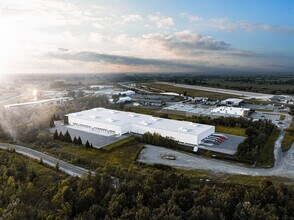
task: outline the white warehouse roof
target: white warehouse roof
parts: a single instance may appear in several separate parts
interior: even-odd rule
[[[245,108],[231,107],[226,107],[220,106],[222,107],[218,107],[211,110],[211,112],[216,113],[231,115],[243,116],[246,111],[250,111],[250,109],[249,108]]]
[[[103,123],[110,124],[114,126],[125,126],[129,127],[140,126],[162,130],[170,131],[180,133],[193,135],[198,136],[198,135],[213,129],[214,132],[214,126],[189,122],[187,121],[181,121],[161,118],[155,117],[148,115],[140,114],[129,112],[113,110],[102,108],[96,108],[94,109],[88,110],[76,113],[72,113],[67,115],[69,117],[73,117],[83,121],[88,121],[92,123]]]
[[[220,102],[225,103],[231,103],[240,104],[238,103],[245,101],[243,99],[233,98],[230,98],[226,99]]]

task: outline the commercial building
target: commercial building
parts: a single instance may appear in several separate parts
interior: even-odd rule
[[[60,98],[48,99],[36,101],[30,102],[21,103],[6,105],[4,107],[5,109],[10,110],[23,108],[30,107],[40,106],[53,105],[59,105],[64,104],[66,103],[74,100],[74,98],[70,97],[64,97]]]
[[[196,107],[196,105],[182,104],[175,104],[170,106],[166,107],[161,110],[162,113],[170,114],[174,114],[181,115],[189,117],[194,116],[207,116],[212,118],[225,117],[247,117],[251,114],[251,110],[249,108],[229,107],[225,106],[206,108],[200,107]]]
[[[220,106],[220,107],[215,108],[210,111],[213,113],[215,113],[227,116],[234,117],[248,117],[250,113],[250,109],[249,108],[245,108],[231,107]]]
[[[102,108],[97,108],[89,110],[76,113],[72,113],[65,116],[64,120],[66,124],[70,125],[74,128],[107,135],[122,135],[127,133],[142,134],[149,132],[154,133],[159,133],[161,136],[173,138],[181,143],[192,145],[198,145],[204,139],[215,132],[215,127],[213,126],[189,122],[153,117],[148,115],[133,113]]]
[[[228,98],[230,99],[226,99],[222,101],[221,102],[222,105],[231,106],[239,107],[240,106],[243,104],[244,104],[244,100],[243,99],[233,98]]]

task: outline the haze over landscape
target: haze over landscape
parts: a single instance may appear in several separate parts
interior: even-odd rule
[[[124,0],[0,0],[0,220],[45,220],[62,219],[94,220],[98,219],[171,220],[191,219],[202,220],[280,220],[294,219],[294,0],[284,0]]]
[[[232,1],[220,0],[202,1],[156,0],[148,1],[90,0],[84,1],[30,0],[26,1],[8,0],[1,0],[0,5],[0,73],[72,73],[127,72],[164,72],[229,73],[243,71],[264,73],[271,72],[292,72],[294,56],[294,9],[292,0],[272,1],[269,5],[267,0]]]

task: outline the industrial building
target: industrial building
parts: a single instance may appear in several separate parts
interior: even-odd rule
[[[88,110],[76,113],[72,113],[65,116],[64,122],[73,128],[80,129],[99,134],[103,134],[108,136],[113,135],[122,135],[128,133],[141,134],[141,135],[147,132],[155,133],[159,133],[161,136],[173,138],[183,144],[196,145],[200,144],[203,139],[215,133],[215,127],[213,126],[189,122],[153,117],[148,115],[133,113],[102,108],[96,108],[94,109]]]
[[[220,106],[220,107],[215,108],[210,111],[213,113],[215,113],[223,115],[227,115],[233,117],[248,117],[250,113],[250,109],[248,108],[229,107],[224,106]]]
[[[114,88],[113,87],[112,85],[92,85],[88,87],[91,89],[98,90],[102,90]]]
[[[222,101],[221,102],[222,105],[231,106],[233,106],[238,107],[244,104],[244,100],[243,99],[233,98],[228,98],[230,99],[226,99]]]
[[[95,95],[103,95],[110,96],[114,95],[125,96],[129,96],[137,94],[134,91],[130,90],[122,91],[118,90],[114,90],[110,89],[111,90],[99,90],[94,92]]]
[[[41,100],[38,101],[28,102],[14,104],[6,105],[3,107],[8,110],[19,109],[29,107],[41,106],[54,105],[59,105],[64,104],[66,103],[74,100],[74,98],[70,97],[64,97],[60,98],[57,98]]]
[[[181,115],[189,117],[194,116],[207,116],[212,118],[225,117],[248,117],[252,112],[249,108],[231,107],[224,106],[207,108],[199,107],[194,106],[196,105],[182,104],[176,104],[166,107],[161,110],[162,113],[170,114],[174,114]]]

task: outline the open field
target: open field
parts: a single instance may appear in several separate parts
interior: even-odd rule
[[[245,131],[246,129],[245,128],[235,127],[231,127],[221,126],[219,125],[215,127],[216,131],[216,132],[221,133],[230,134],[240,136],[246,136]]]
[[[90,169],[94,170],[99,167],[103,166],[107,164],[114,167],[123,167],[127,168],[133,163],[138,151],[139,151],[142,144],[134,143],[127,143],[123,140],[118,142],[118,144],[110,146],[108,150],[81,147],[66,143],[58,142],[62,147],[56,147],[49,149],[43,149],[47,152],[62,159],[74,164]]]
[[[157,84],[154,83],[150,84],[145,84],[143,85],[148,86],[154,88],[163,90],[167,92],[173,92],[182,94],[185,92],[186,92],[188,96],[199,97],[206,97],[215,100],[222,100],[228,98],[236,98],[240,96],[237,96],[228,94],[224,94],[212,92],[205,91],[178,87],[171,85],[156,83]]]
[[[278,137],[280,132],[278,129],[274,129],[267,141],[260,154],[260,156],[256,164],[257,167],[262,167],[266,168],[273,167],[275,161],[274,154],[274,144]]]

